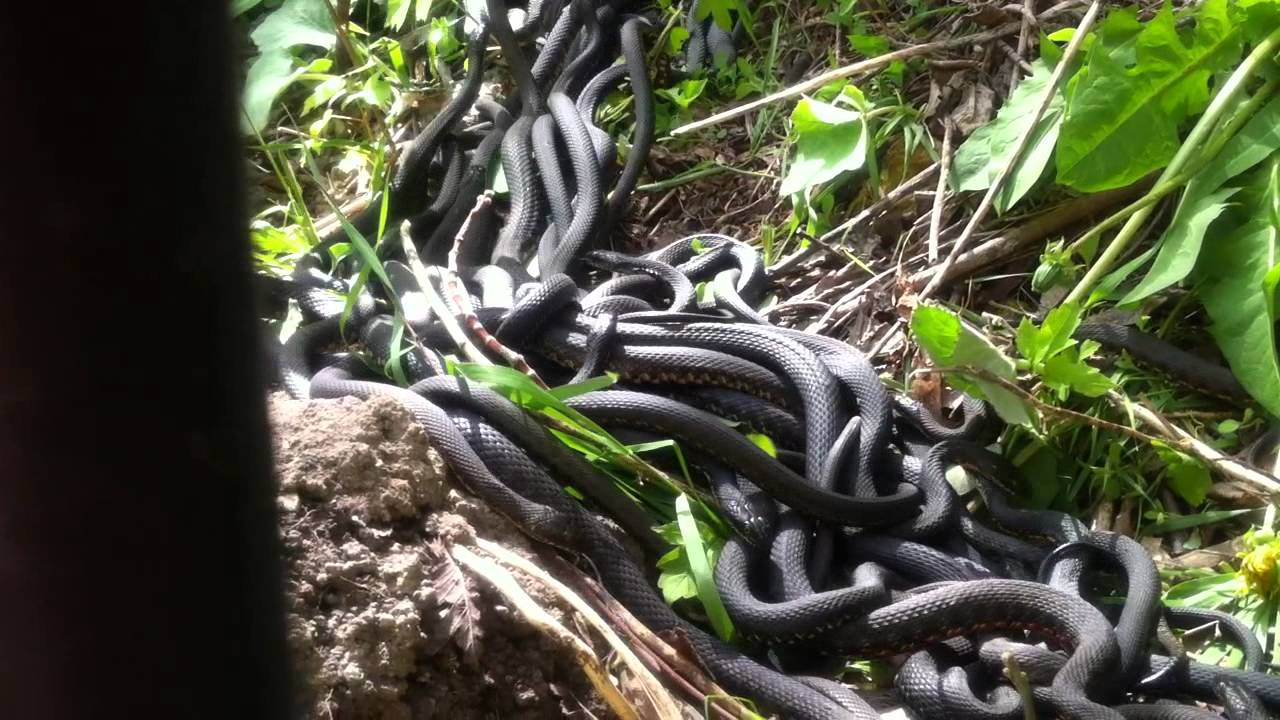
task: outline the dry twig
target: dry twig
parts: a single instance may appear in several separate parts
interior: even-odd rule
[[[929,263],[937,263],[939,251],[938,246],[944,207],[946,202],[948,178],[952,159],[952,142],[954,131],[954,124],[949,116],[944,119],[944,134],[942,152],[939,164],[938,178],[931,215],[927,250]]]
[[[607,672],[588,645],[562,625],[522,589],[510,573],[492,561],[481,557],[463,545],[454,545],[451,550],[453,557],[496,589],[528,623],[571,652],[589,680],[611,710],[624,720],[640,720],[637,712],[612,683]]]
[[[1280,481],[1251,465],[1227,456],[1166,419],[1154,410],[1141,403],[1135,402],[1115,391],[1110,391],[1107,397],[1111,402],[1158,432],[1172,445],[1196,457],[1230,478],[1242,481],[1269,493],[1280,493]]]
[[[835,69],[771,94],[671,130],[671,136],[684,134],[725,121],[777,101],[814,91],[836,80],[876,72],[896,61],[987,42],[1019,32],[1023,25],[1022,21],[1006,24],[989,31],[911,46]],[[1067,0],[1050,8],[1037,17],[1039,22],[1070,10],[1079,4],[1078,0]]]
[[[989,188],[960,236],[953,245],[939,272],[919,293],[918,301],[924,301],[938,289],[950,266],[962,251],[979,224],[983,221],[1006,182],[1012,175],[1035,133],[1036,128],[1051,102],[1067,68],[1078,51],[1101,9],[1102,0],[1094,0],[1078,26],[1060,61],[1054,69],[1043,98],[1032,119],[1019,141],[1004,168]]]
[[[658,717],[679,717],[679,711],[675,700],[632,650],[614,631],[609,625],[580,595],[535,564],[498,544],[478,537],[477,545],[503,563],[516,568],[539,581],[580,614],[595,631],[601,635],[637,680]]]

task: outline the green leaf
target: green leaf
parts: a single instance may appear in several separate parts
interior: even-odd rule
[[[1218,573],[1185,581],[1171,586],[1165,596],[1165,600],[1168,605],[1176,607],[1206,607],[1212,609],[1230,602],[1244,586],[1243,579],[1235,572]],[[1226,511],[1236,513],[1246,511]],[[1169,528],[1162,531],[1169,532]]]
[[[1159,253],[1147,277],[1121,300],[1121,304],[1134,303],[1186,277],[1194,267],[1208,227],[1221,213],[1230,197],[1235,193],[1234,189],[1217,192],[1227,181],[1256,166],[1280,148],[1280,97],[1276,97],[1260,109],[1223,147],[1216,157],[1189,182],[1174,217],[1159,243]]]
[[[921,305],[913,311],[911,323],[912,333],[937,366],[978,369],[1010,382],[1016,381],[1015,364],[981,334],[967,327],[950,311],[934,305]],[[996,382],[953,374],[948,378],[958,389],[986,399],[1007,423],[1030,426],[1035,412],[1021,397]]]
[[[1237,0],[1236,7],[1243,11],[1244,18],[1242,24],[1246,39],[1252,44],[1262,39],[1280,25],[1280,3],[1275,0]]]
[[[1052,75],[1052,67],[1044,60],[1038,60],[1032,66],[1032,74],[1020,82],[1013,93],[994,119],[976,130],[955,152],[952,169],[952,185],[958,191],[981,191],[989,188],[1009,163],[1020,139],[1028,130],[1035,113],[1042,101]],[[1030,144],[1000,193],[995,199],[995,209],[1003,214],[1029,192],[1040,178],[1052,157],[1063,115],[1064,98],[1061,90],[1056,90],[1050,105],[1037,125]]]
[[[265,127],[270,116],[270,112],[276,98],[287,87],[302,73],[302,69],[295,69],[293,57],[286,51],[278,49],[266,52],[257,58],[249,68],[243,91],[243,105],[242,130],[247,133],[259,132]]]
[[[1072,336],[1081,322],[1080,308],[1074,303],[1064,303],[1049,312],[1040,326],[1036,327],[1024,318],[1017,331],[1016,345],[1019,351],[1031,364],[1033,368],[1038,367],[1048,359],[1075,345]]]
[[[1168,3],[1133,36],[1133,9],[1113,10],[1120,32],[1101,34],[1088,53],[1087,63],[1070,90],[1055,157],[1059,182],[1080,191],[1091,192],[1126,186],[1168,163],[1180,145],[1178,127],[1189,117],[1201,111],[1208,102],[1208,81],[1215,71],[1238,60],[1241,45],[1239,29],[1228,19],[1227,0],[1207,0],[1198,10],[1186,42],[1176,27],[1174,15]]]
[[[271,50],[284,50],[300,45],[308,45],[330,50],[336,44],[336,32],[326,0],[286,0],[283,5],[264,20],[251,34],[252,39],[259,49],[265,53]]]
[[[1254,510],[1247,508],[1228,510],[1214,510],[1185,515],[1169,514],[1162,520],[1144,527],[1144,533],[1148,535],[1158,535],[1204,525],[1219,523],[1229,519],[1253,512]]]
[[[1280,96],[1276,96],[1256,112],[1250,120],[1230,139],[1224,144],[1221,151],[1188,184],[1187,195],[1203,196],[1219,188],[1229,180],[1260,164],[1280,148]]]
[[[1278,263],[1268,271],[1263,280],[1263,292],[1268,314],[1272,317],[1277,317],[1277,303],[1280,299],[1277,297],[1280,292],[1280,263]]]
[[[706,78],[685,80],[671,88],[663,88],[656,91],[657,95],[671,100],[683,110],[687,110],[690,106],[703,92],[707,83]]]
[[[911,323],[912,333],[933,359],[949,358],[954,354],[961,330],[961,323],[957,316],[943,309],[928,304],[916,309],[912,316]]]
[[[1280,363],[1277,359],[1275,328],[1275,280],[1271,273],[1280,259],[1280,229],[1273,218],[1272,208],[1280,203],[1280,158],[1259,175],[1266,184],[1252,213],[1244,213],[1247,221],[1205,248],[1198,269],[1204,278],[1200,293],[1202,301],[1212,321],[1210,330],[1235,375],[1254,398],[1272,415],[1280,416]]]
[[[714,580],[714,552],[709,548],[704,548],[703,539],[698,524],[693,516],[688,496],[682,493],[675,501],[677,522],[680,530],[681,540],[697,589],[697,594],[706,612],[713,629],[722,640],[729,641],[733,636],[733,626],[724,607]]]
[[[684,599],[692,598],[697,596],[697,585],[690,572],[675,572],[665,571],[659,574],[658,585],[666,602],[672,604]]]
[[[1041,377],[1049,387],[1058,390],[1060,398],[1065,400],[1071,390],[1087,397],[1098,397],[1104,394],[1114,386],[1113,382],[1098,370],[1080,359],[1075,348],[1071,348],[1046,360],[1040,372]]]
[[[1227,200],[1237,192],[1237,188],[1227,188],[1205,196],[1192,198],[1180,205],[1169,227],[1161,239],[1154,263],[1143,280],[1120,300],[1119,304],[1125,305],[1137,302],[1184,279],[1193,269],[1198,258],[1206,231],[1227,206]]]
[[[396,30],[400,30],[404,25],[407,20],[410,10],[413,5],[413,0],[386,0],[386,18],[385,27]]]
[[[679,26],[673,26],[668,36],[667,50],[669,55],[673,56],[678,56],[682,51],[689,37],[689,32],[686,28]]]
[[[1166,466],[1166,482],[1171,490],[1193,507],[1199,507],[1204,501],[1208,490],[1213,483],[1207,469],[1203,464],[1174,449],[1156,446],[1157,453]]]
[[[771,438],[767,435],[759,433],[747,433],[746,437],[754,443],[758,447],[772,457],[777,458],[777,449],[775,444]]]
[[[781,195],[788,196],[834,178],[843,172],[859,170],[866,162],[869,140],[864,130],[862,113],[837,107],[811,98],[803,98],[797,105],[791,116],[795,137],[796,155],[782,183]]]
[[[745,9],[742,0],[702,0],[697,4],[696,19],[700,21],[705,20],[708,16],[713,17],[716,24],[725,31],[732,32],[734,28],[733,11],[737,11],[740,17],[745,15]]]
[[[865,57],[870,58],[889,53],[890,46],[887,38],[877,35],[868,35],[855,33],[846,36],[851,48]]]
[[[1093,291],[1085,305],[1091,306],[1101,301],[1112,297],[1116,293],[1118,286],[1152,258],[1158,250],[1158,246],[1153,245],[1142,253],[1130,260],[1120,267],[1106,275]]]
[[[610,387],[616,382],[618,376],[614,373],[608,373],[605,375],[586,379],[578,383],[564,385],[549,389],[549,394],[559,400],[564,401],[582,394]]]

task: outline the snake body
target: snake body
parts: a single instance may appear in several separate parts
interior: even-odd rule
[[[1199,709],[1137,701],[1183,695],[1225,704],[1234,716],[1280,708],[1280,681],[1261,673],[1262,649],[1248,631],[1219,616],[1192,616],[1161,608],[1159,580],[1143,548],[1128,538],[1092,532],[1068,515],[1017,508],[1007,485],[1015,470],[986,447],[998,430],[982,402],[965,399],[957,422],[944,422],[919,403],[890,394],[867,356],[839,340],[773,326],[758,311],[769,285],[763,260],[753,247],[716,233],[687,237],[636,258],[605,250],[621,226],[653,139],[655,106],[642,36],[653,25],[618,2],[534,0],[515,29],[501,0],[486,0],[487,13],[468,42],[468,72],[458,93],[401,154],[390,188],[389,229],[408,218],[411,238],[427,265],[441,265],[453,255],[464,289],[449,302],[479,304],[471,319],[553,384],[616,374],[616,386],[567,398],[565,406],[628,443],[673,439],[679,448],[645,456],[674,475],[686,461],[698,495],[718,505],[735,534],[726,539],[713,573],[717,589],[743,643],[727,645],[676,613],[656,591],[649,576],[595,512],[606,516],[653,558],[670,550],[646,510],[525,410],[489,388],[449,375],[445,356],[455,350],[448,326],[419,300],[423,289],[394,242],[377,246],[391,283],[369,282],[344,320],[353,267],[330,262],[327,251],[341,236],[326,238],[278,288],[302,307],[305,322],[277,349],[280,386],[297,398],[390,397],[403,405],[424,428],[461,485],[532,538],[585,561],[609,591],[652,631],[686,639],[699,664],[727,689],[786,719],[877,718],[878,714],[852,689],[828,679],[779,671],[845,657],[907,656],[895,679],[904,703],[922,717],[997,719],[1024,717],[1023,698],[999,674],[1004,656],[1017,657],[1032,684],[1031,700],[1044,716],[1096,719],[1201,717]],[[1150,639],[1197,621],[1216,622],[1246,656],[1243,669],[1214,668],[1178,656],[1152,655]],[[1077,333],[1232,394],[1226,378],[1125,330],[1085,323]],[[631,145],[622,168],[615,167],[614,142],[594,121],[603,96],[626,79],[634,97]],[[732,34],[691,14],[690,69],[711,54],[731,58]],[[490,38],[499,46],[515,88],[501,103],[478,89]],[[1122,575],[1124,597],[1113,622],[1091,602],[1089,579],[1098,572]],[[500,158],[510,191],[489,217],[470,217],[494,161]],[[973,475],[983,509],[970,509],[945,478],[956,463]],[[407,346],[394,348],[396,308],[412,330]],[[352,218],[358,230],[373,236],[377,212]],[[397,361],[408,388],[392,384],[383,370]],[[465,132],[457,127],[472,106],[484,121]],[[589,290],[585,278],[607,277]]]

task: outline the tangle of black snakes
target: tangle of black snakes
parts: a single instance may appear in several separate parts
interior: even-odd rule
[[[469,39],[466,76],[450,101],[402,151],[390,186],[352,224],[372,241],[385,198],[391,220],[376,247],[390,284],[371,279],[343,320],[344,300],[359,266],[350,260],[332,264],[327,248],[348,238],[340,231],[323,240],[280,287],[300,305],[305,321],[278,350],[279,383],[295,398],[386,395],[402,402],[422,424],[460,482],[532,537],[587,560],[609,591],[652,630],[686,635],[700,662],[720,685],[783,718],[879,717],[857,693],[825,677],[848,657],[904,656],[895,683],[906,709],[922,718],[1022,718],[1028,696],[1042,718],[1220,718],[1197,703],[1221,706],[1232,720],[1259,717],[1280,708],[1280,680],[1262,672],[1263,650],[1251,631],[1227,615],[1162,607],[1156,568],[1143,548],[1128,537],[1091,531],[1065,514],[1016,509],[1005,485],[1014,471],[987,447],[997,430],[980,402],[966,402],[960,424],[945,424],[909,400],[890,395],[865,355],[841,341],[768,325],[755,311],[769,282],[761,258],[749,245],[713,233],[683,240],[639,258],[608,251],[654,140],[654,106],[643,38],[657,28],[617,0],[533,0],[519,9],[490,0]],[[672,437],[734,531],[715,569],[715,581],[742,640],[731,647],[674,613],[654,588],[651,561],[666,549],[645,511],[529,415],[493,391],[447,373],[443,355],[457,349],[448,328],[421,299],[423,287],[403,252],[402,227],[427,267],[452,265],[466,290],[447,297],[454,305],[469,304],[475,331],[519,354],[551,385],[612,371],[617,385],[573,398],[569,405],[626,441]],[[1207,624],[1245,652],[1240,669],[1203,665],[1188,659],[1172,630]],[[695,13],[689,15],[691,69],[732,53],[733,35]],[[594,118],[604,97],[623,86],[634,98],[626,158]],[[952,464],[964,465],[975,479],[986,510],[972,515],[943,475]],[[496,44],[512,83],[505,98],[482,93],[482,80],[498,68],[485,48]],[[596,514],[607,515],[651,555],[647,568],[637,564]],[[407,388],[374,370],[361,356],[384,360],[399,351]],[[508,198],[485,204],[486,182],[498,162],[507,178]],[[1018,692],[1000,673],[1012,656],[1032,683],[1029,696]],[[392,307],[402,308],[409,329],[406,350],[393,351]],[[1094,603],[1098,578],[1118,580],[1111,603]],[[765,432],[778,446],[775,458],[747,439],[745,431]],[[566,484],[586,495],[585,504],[562,490]]]

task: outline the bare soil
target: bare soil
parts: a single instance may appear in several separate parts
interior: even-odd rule
[[[474,653],[466,653],[449,623],[463,607],[439,599],[431,578],[441,560],[427,551],[432,541],[466,542],[478,534],[533,558],[531,545],[515,528],[453,484],[424,432],[401,407],[389,400],[294,401],[277,394],[269,400],[279,489],[278,498],[287,571],[288,630],[303,717],[317,718],[397,720],[424,719],[611,717],[571,657],[510,613],[493,592],[468,576],[466,605],[476,609],[471,624],[479,637]],[[556,616],[564,611],[533,582],[524,582],[526,589]]]

